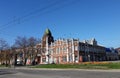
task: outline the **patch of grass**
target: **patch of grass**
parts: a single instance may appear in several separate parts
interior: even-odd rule
[[[40,65],[32,67],[34,68],[59,68],[66,69],[70,68],[83,69],[120,69],[120,63],[107,63],[105,64],[52,64]]]
[[[77,66],[75,65],[70,65],[66,64],[68,65],[60,64],[46,64],[44,65],[40,65],[33,67],[36,68],[75,68]]]
[[[110,63],[112,64],[107,64],[106,66],[111,69],[120,69],[120,63]]]
[[[4,65],[0,65],[0,68],[5,67],[7,66]]]

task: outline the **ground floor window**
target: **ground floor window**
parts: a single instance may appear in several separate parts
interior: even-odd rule
[[[67,57],[65,56],[62,57],[63,62],[67,62]]]
[[[42,62],[46,62],[46,58],[42,58]]]
[[[73,62],[73,57],[71,53],[69,56],[69,61],[72,62]]]
[[[75,62],[78,62],[78,56],[75,56]]]

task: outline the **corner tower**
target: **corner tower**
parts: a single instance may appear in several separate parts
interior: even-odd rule
[[[42,38],[42,47],[46,47],[46,43],[47,41],[49,46],[51,43],[51,42],[54,42],[54,39],[50,30],[47,28],[44,33],[43,37]]]

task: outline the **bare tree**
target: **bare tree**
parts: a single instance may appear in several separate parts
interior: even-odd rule
[[[33,60],[34,62],[36,55],[36,48],[35,47],[38,42],[39,41],[35,38],[33,37],[25,38],[27,37],[22,37],[18,36],[15,40],[15,42],[14,46],[17,48],[22,49],[19,51],[23,51],[24,57],[23,56],[24,62],[25,65],[28,58],[29,59],[31,60],[31,64]],[[19,52],[18,54],[20,54]],[[17,59],[17,58],[16,57],[16,59]]]
[[[7,66],[7,61],[9,61],[9,57],[8,59],[9,55],[9,50],[8,52],[9,46],[8,44],[4,39],[0,39],[0,59],[1,63],[6,63]]]
[[[30,47],[34,47],[37,43],[37,39],[33,37],[30,37],[28,40],[28,44]]]
[[[18,54],[17,54],[16,55],[15,59],[16,61],[17,59],[17,57],[19,53],[20,54],[22,53],[23,54],[21,55],[25,55],[23,56],[22,57],[24,61],[25,66],[26,64],[27,56],[28,48],[27,50],[28,44],[28,39],[26,37],[22,37],[18,36],[15,40],[15,44],[13,45],[18,49],[22,49],[20,50],[19,50],[21,53],[18,52],[17,51]],[[15,63],[16,64],[17,63],[15,60]]]
[[[35,58],[37,53],[36,50],[35,45],[36,47],[37,42],[38,42],[36,38],[32,37],[31,36],[28,40],[29,52],[30,56],[30,60],[32,64],[35,64]]]
[[[3,39],[0,39],[0,50],[5,50],[9,48],[9,46],[7,42]]]
[[[26,48],[28,45],[28,39],[26,37],[22,37],[18,36],[15,40],[15,42],[14,46],[16,46],[18,48]]]

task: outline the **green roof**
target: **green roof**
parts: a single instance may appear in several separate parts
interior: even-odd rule
[[[51,34],[50,30],[47,28],[45,32],[45,34],[48,34],[46,35]]]

